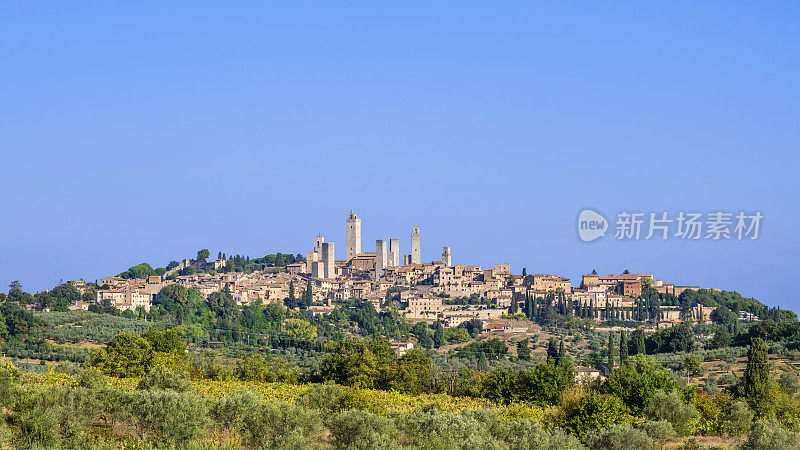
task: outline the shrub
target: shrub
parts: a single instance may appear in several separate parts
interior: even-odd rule
[[[779,379],[779,383],[781,387],[788,391],[792,392],[800,390],[800,380],[797,375],[791,372],[783,372]]]
[[[745,434],[751,428],[754,415],[753,411],[749,407],[745,401],[737,401],[731,405],[729,409],[722,414],[720,418],[720,428],[723,433],[733,436],[739,436]]]
[[[267,448],[308,448],[321,439],[324,429],[320,412],[284,403],[266,403],[243,418],[243,441],[248,447]]]
[[[576,436],[566,433],[563,429],[557,428],[545,429],[538,421],[524,420],[522,421],[514,421],[507,424],[507,429],[504,439],[510,450],[526,450],[530,449],[553,450],[562,450],[581,449],[585,448]]]
[[[492,436],[486,424],[466,415],[456,413],[432,411],[422,411],[418,410],[401,414],[396,418],[395,423],[408,440],[410,445],[420,448],[453,449],[462,448],[497,448],[501,447],[500,443]]]
[[[756,421],[746,441],[741,448],[745,450],[780,449],[787,449],[798,448],[798,443],[800,439],[797,433],[781,428],[779,423],[774,419]]]
[[[179,374],[160,365],[151,370],[141,378],[137,386],[138,390],[149,389],[171,390],[179,392],[185,392],[191,388],[191,383],[185,375]]]
[[[333,384],[312,384],[296,401],[297,404],[306,408],[320,410],[326,413],[336,412],[341,410],[342,401],[345,394],[340,386]]]
[[[620,424],[589,433],[585,439],[590,448],[595,449],[607,449],[612,450],[617,449],[622,450],[651,448],[653,443],[652,440],[645,431],[634,428],[629,424]]]
[[[210,415],[215,422],[220,425],[227,431],[229,436],[241,436],[245,427],[245,418],[258,414],[264,402],[259,395],[250,390],[244,390],[227,395],[214,402],[210,409]],[[235,441],[230,443],[235,448],[239,442]]]
[[[719,384],[728,385],[732,385],[736,384],[738,380],[737,380],[736,376],[730,373],[726,373],[719,376],[718,382]]]
[[[677,434],[674,430],[671,423],[665,420],[660,420],[658,421],[646,421],[639,427],[654,441],[663,445],[663,443],[677,436]]]
[[[580,438],[584,438],[588,432],[599,430],[607,426],[628,421],[629,417],[627,410],[620,399],[612,395],[592,393],[566,406],[562,412],[563,416],[561,423],[566,430],[576,435]]]
[[[164,390],[153,389],[149,390],[138,391],[133,398],[132,413],[143,440],[158,445],[170,447],[186,447],[200,437],[205,420],[206,414],[205,406],[199,397],[192,393],[182,393]]]
[[[702,387],[704,391],[711,395],[715,395],[719,392],[719,388],[717,384],[717,377],[713,375],[709,375],[706,380]]]
[[[335,414],[325,422],[335,439],[337,448],[348,449],[391,449],[396,447],[399,433],[393,422],[389,419],[364,411],[353,409]]]
[[[698,418],[699,414],[693,405],[684,403],[677,391],[673,391],[669,393],[658,391],[653,396],[648,403],[645,409],[645,413],[648,418],[655,420],[665,420],[671,423],[675,431],[681,435],[689,435],[692,431],[692,421]]]
[[[266,358],[259,354],[255,353],[248,356],[240,362],[237,368],[237,374],[238,378],[244,381],[271,382],[275,382],[296,383],[300,373],[299,368],[286,362],[283,358],[270,356]]]

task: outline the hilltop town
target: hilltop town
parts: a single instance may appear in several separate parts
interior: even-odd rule
[[[219,254],[217,259],[207,262],[202,250],[197,258],[173,262],[158,275],[145,263],[146,268],[100,279],[94,289],[83,281],[69,281],[84,294],[92,294],[94,304],[112,306],[122,311],[149,311],[161,289],[170,284],[196,289],[204,295],[228,289],[238,304],[285,302],[291,307],[305,309],[309,315],[330,314],[335,300],[355,299],[370,303],[377,312],[393,307],[408,320],[440,321],[444,326],[454,327],[473,319],[489,321],[506,317],[536,317],[544,307],[558,307],[561,314],[595,322],[648,322],[651,326],[689,321],[702,323],[714,321],[716,307],[702,305],[684,292],[705,290],[719,293],[721,289],[682,285],[659,279],[650,273],[586,274],[575,285],[568,277],[544,273],[514,273],[509,263],[498,263],[490,268],[465,264],[453,264],[452,249],[445,245],[435,261],[423,262],[420,227],[414,225],[410,234],[410,253],[402,254],[399,238],[377,239],[374,251],[362,251],[361,218],[351,211],[345,222],[346,237],[345,258],[336,260],[334,244],[317,235],[313,240],[313,248],[304,254],[272,256],[251,260],[245,257]],[[738,319],[748,321],[758,320],[758,313],[741,310]],[[74,310],[88,310],[92,302],[87,299],[68,306]]]

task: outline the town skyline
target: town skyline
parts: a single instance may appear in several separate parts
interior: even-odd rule
[[[563,275],[572,280],[578,280],[581,276],[596,270],[600,273],[621,273],[626,270],[636,273],[665,273],[658,270],[653,270],[646,267],[640,270],[638,265],[630,265],[615,267],[600,262],[596,264],[588,264],[585,269],[555,270],[548,270],[546,263],[542,265],[509,262],[516,272],[520,273],[524,267],[528,273],[550,273]],[[400,246],[399,262],[405,264],[404,258],[412,253],[411,244],[411,234],[414,228],[424,229],[424,226],[413,225],[409,227],[404,235],[396,233],[377,230],[367,221],[365,229],[368,237],[364,238],[362,232],[360,216],[355,208],[351,208],[349,212],[359,218],[359,243],[360,253],[366,252],[374,253],[376,249],[371,238],[373,236],[385,239],[388,243],[390,239],[398,239]],[[459,260],[461,249],[457,248],[453,251],[453,246],[440,245],[423,237],[420,247],[424,256],[421,262],[441,260],[442,247],[450,247],[451,255],[456,264],[474,265],[484,267],[491,267],[495,264],[519,260],[519,258],[505,258],[499,257],[480,263]],[[770,306],[781,306],[787,308],[792,308],[791,303],[774,302],[767,298],[760,297],[756,294],[748,294],[734,288],[706,282],[698,278],[691,278],[685,282],[668,274],[664,277],[687,286],[696,286],[711,287],[738,292],[747,297],[754,297]],[[88,276],[71,277],[60,276],[49,285],[45,283],[39,287],[33,285],[23,278],[9,279],[9,283],[13,281],[19,281],[29,290],[35,292],[48,290],[67,280],[78,279],[85,279],[89,281],[107,276],[114,271],[105,269],[94,277]],[[337,232],[329,229],[330,233],[318,233],[317,236],[334,236],[335,241],[328,240],[327,244],[339,242],[334,260],[348,260],[347,254],[348,230]],[[123,271],[126,267],[143,262],[152,263],[153,267],[165,265],[175,257],[161,263],[146,260],[124,263],[118,270]],[[235,250],[223,251],[231,255],[235,253],[252,257],[259,257],[263,255],[240,252]],[[303,247],[291,253],[306,256],[308,248]],[[276,252],[274,250],[267,250],[267,254]],[[191,257],[191,253],[180,257]],[[5,288],[0,288],[0,292],[4,292]],[[410,223],[424,223],[419,221]],[[218,251],[213,249],[212,254]],[[396,225],[392,229],[397,230]],[[347,221],[346,217],[342,221]]]

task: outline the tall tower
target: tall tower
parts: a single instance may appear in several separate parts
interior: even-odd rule
[[[400,258],[399,239],[390,239],[389,243],[388,260],[388,265],[394,267],[400,267]]]
[[[324,267],[323,272],[324,278],[336,278],[335,265],[335,255],[334,244],[331,242],[322,243],[322,260]]]
[[[323,278],[323,270],[324,266],[322,262],[322,246],[324,242],[324,238],[321,236],[316,236],[314,239],[314,250],[310,252],[307,252],[307,271],[314,277]]]
[[[411,264],[421,264],[421,235],[420,230],[418,226],[414,226],[412,230],[411,237]]]
[[[451,251],[450,247],[443,247],[442,260],[443,264],[447,267],[452,266]]]
[[[383,276],[385,267],[387,266],[387,241],[383,239],[377,239],[376,242],[375,274],[375,279],[378,280]]]
[[[346,222],[346,260],[350,260],[361,252],[361,221],[358,216],[351,210]]]

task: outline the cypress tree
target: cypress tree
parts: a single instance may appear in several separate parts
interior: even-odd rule
[[[519,360],[525,361],[530,360],[530,355],[531,351],[528,345],[529,340],[526,338],[517,342],[516,346],[517,348],[517,355]]]
[[[566,355],[563,338],[560,342],[559,349],[559,363],[565,361]]]
[[[529,298],[528,294],[526,294],[525,303],[525,314],[529,320],[532,320],[534,314],[533,305],[530,298]]]
[[[433,342],[434,348],[438,348],[445,345],[444,331],[441,322],[437,321],[434,327]]]
[[[609,332],[608,349],[608,353],[607,368],[609,375],[613,369],[614,361],[614,341],[613,332]]]
[[[548,362],[558,357],[559,352],[556,345],[556,341],[555,338],[551,338],[548,345],[547,354],[547,360]]]
[[[768,414],[772,406],[773,401],[772,394],[769,383],[769,365],[767,348],[763,340],[759,338],[754,338],[751,342],[750,347],[747,354],[748,360],[743,379],[743,393],[749,404],[759,417],[763,417]]]
[[[642,355],[646,354],[645,339],[645,334],[642,329],[638,329],[633,332],[632,338],[634,346],[634,354],[638,354]]]
[[[621,331],[620,336],[619,350],[620,364],[622,365],[628,363],[628,345],[625,331]]]

